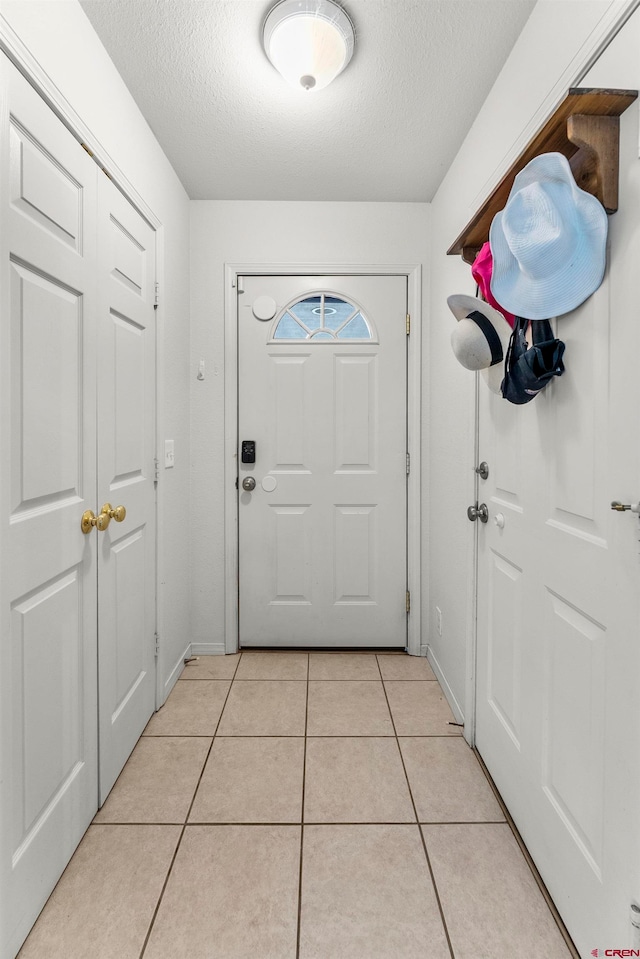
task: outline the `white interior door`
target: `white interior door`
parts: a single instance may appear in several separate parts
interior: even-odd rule
[[[0,565],[1,588],[0,699],[0,814],[0,955],[13,957],[97,809],[96,539],[80,532],[82,511],[95,508],[96,484],[95,435],[96,397],[95,377],[96,165],[4,56],[0,56],[2,115],[0,186],[1,196],[0,450]]]
[[[99,510],[105,503],[127,509],[123,522],[112,521],[98,537],[100,803],[104,801],[155,707],[155,309],[155,232],[104,174],[98,174],[100,287],[99,292],[97,449]]]
[[[243,278],[238,296],[239,352],[239,522],[240,644],[246,646],[303,646],[404,647],[406,643],[406,519],[407,447],[406,412],[406,276],[252,276]],[[242,441],[255,442],[255,462],[242,462]],[[252,492],[242,485],[256,481]]]
[[[16,69],[1,55],[0,209],[1,213],[0,332],[0,756],[0,956],[16,954],[101,802],[105,799],[154,708],[155,674],[155,234]],[[97,514],[106,502],[127,507],[125,520],[83,533],[80,520],[87,509]]]
[[[480,385],[480,458],[489,463],[489,480],[480,482],[479,499],[489,506],[489,523],[479,529],[477,704],[477,746],[496,782],[582,956],[600,948],[636,948],[629,919],[631,903],[640,897],[640,796],[638,766],[640,739],[637,681],[640,671],[640,593],[639,516],[610,510],[610,501],[637,502],[640,498],[640,450],[637,440],[637,411],[640,404],[638,296],[640,177],[637,109],[621,116],[620,205],[609,221],[609,267],[602,287],[579,309],[557,321],[557,333],[566,343],[566,373],[528,406],[515,408]]]

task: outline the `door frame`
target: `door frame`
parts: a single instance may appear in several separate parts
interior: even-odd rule
[[[237,453],[238,419],[238,326],[237,299],[238,277],[252,275],[287,276],[368,275],[378,276],[399,275],[407,278],[407,311],[411,317],[411,331],[408,337],[407,368],[407,441],[411,465],[407,486],[407,587],[411,596],[411,610],[408,616],[407,651],[413,655],[426,655],[426,647],[421,638],[421,592],[422,576],[421,535],[422,481],[421,458],[422,391],[422,266],[415,264],[374,265],[369,264],[225,263],[225,337],[224,360],[225,377],[224,446],[224,535],[225,557],[224,582],[225,610],[225,643],[219,652],[236,653],[239,648],[239,622],[238,615],[239,581],[238,502],[236,483],[238,474]]]
[[[609,6],[577,55],[566,67],[525,127],[505,155],[477,199],[478,205],[497,186],[529,141],[544,125],[565,97],[568,89],[579,85],[611,42],[640,5],[640,0],[610,0]],[[474,749],[476,737],[477,661],[478,635],[477,610],[478,586],[478,529],[474,530],[473,545],[467,565],[472,584],[467,613],[467,628],[465,648],[466,670],[464,713],[465,719],[463,734],[468,744]],[[474,453],[474,465],[478,464],[480,419],[479,414],[479,385],[476,381],[474,409],[475,422],[473,435]],[[474,475],[474,502],[477,502],[478,478]]]
[[[164,226],[100,141],[43,69],[38,61],[9,24],[0,13],[0,53],[5,54],[34,88],[51,110],[92,157],[96,164],[112,181],[129,202],[148,223],[155,232],[155,281],[160,291],[164,289],[164,257],[165,241]],[[164,428],[163,419],[165,385],[163,376],[165,355],[163,330],[165,321],[163,299],[160,295],[155,314],[155,445],[156,479],[161,478],[160,451],[163,447]],[[156,501],[155,610],[156,634],[161,637],[164,633],[163,622],[162,586],[160,573],[164,565],[164,534],[160,519],[165,509],[164,483],[156,482]],[[163,680],[163,649],[160,641],[156,657],[155,704],[156,711],[165,702],[168,691]]]

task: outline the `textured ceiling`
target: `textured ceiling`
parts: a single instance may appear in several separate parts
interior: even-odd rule
[[[344,0],[356,27],[356,52],[346,71],[329,87],[314,94],[289,88],[267,59],[261,47],[261,26],[272,4],[266,0],[81,0],[82,6],[192,199],[349,200],[427,201],[432,198],[535,4],[533,0]]]

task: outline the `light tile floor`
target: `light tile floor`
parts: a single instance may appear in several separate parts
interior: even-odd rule
[[[95,818],[22,949],[20,959],[289,959],[527,959],[571,959],[566,945],[475,756],[468,747],[427,662],[400,654],[248,652],[228,657],[202,657],[187,666],[164,707],[150,721],[108,799]]]

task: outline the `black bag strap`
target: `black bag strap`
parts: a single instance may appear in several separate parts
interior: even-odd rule
[[[508,372],[511,367],[514,349],[518,348],[518,353],[522,352],[523,346],[526,350],[526,341],[525,334],[529,320],[518,316],[514,317],[514,324],[513,331],[510,337],[505,362],[505,371]]]
[[[538,345],[555,339],[555,335],[552,329],[549,319],[544,319],[540,320],[530,320],[532,332],[532,345]]]

